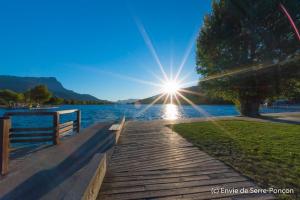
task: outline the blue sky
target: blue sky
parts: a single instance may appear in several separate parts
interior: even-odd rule
[[[162,76],[158,65],[145,41],[145,34],[141,34],[141,30],[145,30],[163,66],[169,75],[171,64],[174,72],[181,64],[184,56],[191,45],[191,50],[182,71],[182,76],[190,74],[187,81],[196,81],[199,77],[195,71],[195,40],[203,21],[203,16],[210,11],[211,0],[75,0],[71,1],[59,0],[0,0],[0,74],[5,75],[30,76],[54,76],[67,88],[77,92],[91,94],[101,99],[114,100],[132,98],[143,98],[157,93],[159,88],[136,81],[136,79],[152,82],[158,82],[154,75]]]

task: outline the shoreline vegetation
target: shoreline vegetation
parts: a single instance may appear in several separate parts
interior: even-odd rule
[[[127,104],[148,105],[152,103],[159,95],[154,96],[147,98],[125,103],[114,102],[105,100],[86,100],[66,99],[54,96],[52,92],[48,90],[47,86],[43,85],[39,85],[25,92],[21,92],[19,93],[12,90],[6,89],[0,89],[0,108],[7,109],[14,109],[47,108],[56,106],[69,105],[100,105],[123,104]],[[200,87],[194,86],[189,88],[193,90],[195,94],[185,94],[186,98],[193,102],[196,105],[234,105],[234,103],[230,101],[223,100],[222,98],[210,97],[200,93]],[[176,101],[170,102],[166,102],[162,100],[157,101],[153,104],[159,105],[171,103],[177,105],[191,105],[183,99],[178,96],[179,103]],[[287,105],[293,105],[298,103],[298,101],[280,100],[277,101],[281,104],[282,102]],[[276,99],[274,99],[273,102],[268,102],[267,104],[262,102],[261,105],[272,106]]]
[[[294,134],[300,132],[300,126],[292,124],[251,121],[240,120],[217,120],[213,122],[199,122],[179,124],[175,124],[172,129],[202,150],[231,166],[252,179],[263,188],[294,188],[294,194],[276,195],[280,199],[299,199],[300,187],[299,176],[300,178],[300,161],[299,156],[300,152],[299,145],[296,141],[300,141],[300,134]]]
[[[0,90],[0,108],[9,108],[13,109],[22,108],[26,109],[27,108],[39,108],[52,106],[67,105],[98,105],[113,104],[113,102],[102,100],[86,100],[64,99],[53,95],[52,91],[49,91],[46,85],[38,85],[28,90],[20,93],[7,89]]]

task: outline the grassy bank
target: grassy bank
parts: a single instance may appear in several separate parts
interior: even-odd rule
[[[232,166],[244,174],[255,180],[261,187],[266,188],[270,187],[279,188],[293,188],[296,194],[292,196],[284,195],[279,195],[280,199],[300,199],[300,125],[295,125],[280,123],[255,122],[236,120],[221,120],[214,122],[200,122],[174,125],[174,130],[206,152]]]

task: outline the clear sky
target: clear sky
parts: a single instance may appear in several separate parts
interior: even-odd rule
[[[154,74],[162,77],[159,66],[151,49],[150,41],[162,65],[169,75],[172,65],[175,72],[181,64],[184,57],[188,55],[186,62],[183,68],[181,77],[189,74],[187,81],[196,81],[199,77],[195,71],[195,40],[203,21],[203,16],[210,11],[211,0],[69,0],[0,0],[0,74],[5,75],[30,76],[49,76],[56,77],[67,89],[71,89],[77,92],[91,94],[101,99],[113,100],[133,98],[143,98],[158,93],[157,87],[135,81],[138,79],[147,82],[158,82]],[[190,55],[188,50],[191,45]]]

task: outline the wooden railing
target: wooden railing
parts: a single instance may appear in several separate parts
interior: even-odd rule
[[[10,144],[15,143],[30,143],[51,142],[55,145],[60,144],[60,138],[71,132],[80,132],[81,114],[80,110],[67,110],[52,112],[37,111],[31,112],[9,112],[5,113],[4,117],[0,118],[0,165],[1,174],[4,175],[8,172],[8,164],[10,148]],[[11,122],[13,116],[51,116],[53,120],[51,127],[27,127],[21,128],[13,127]],[[76,112],[76,120],[73,120],[62,123],[60,123],[60,115],[71,114]]]

